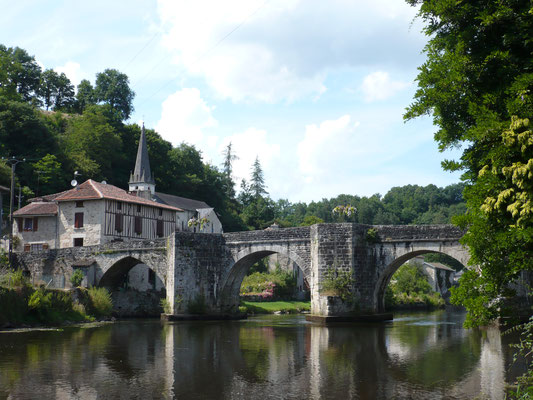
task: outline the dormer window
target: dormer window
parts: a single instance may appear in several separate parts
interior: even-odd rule
[[[83,201],[77,201],[75,202],[75,206],[76,208],[80,208],[84,207]]]

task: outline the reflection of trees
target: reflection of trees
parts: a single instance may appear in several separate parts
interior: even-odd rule
[[[462,399],[480,391],[480,382],[504,378],[502,348],[497,334],[485,337],[475,331],[465,331],[458,325],[438,325],[448,317],[444,314],[432,322],[433,314],[419,320],[432,326],[411,325],[414,321],[398,321],[392,324],[346,325],[327,327],[304,324],[299,319],[265,317],[258,321],[218,323],[181,323],[161,325],[154,321],[133,321],[111,324],[92,329],[69,328],[61,332],[39,332],[2,336],[0,343],[0,397],[27,398],[40,394],[45,398],[99,397],[122,398],[134,396],[140,398],[265,398],[415,398],[444,397],[445,392]],[[492,372],[495,365],[501,367],[497,374]],[[401,346],[412,351],[397,351]]]

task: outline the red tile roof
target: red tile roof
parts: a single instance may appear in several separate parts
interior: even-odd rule
[[[175,207],[159,203],[129,194],[124,190],[109,184],[103,184],[90,179],[75,188],[62,193],[53,200],[58,202],[67,201],[78,201],[87,200],[106,199],[144,205],[171,210],[176,211],[183,211],[182,209]]]
[[[57,215],[58,207],[56,203],[46,202],[33,202],[18,210],[13,213],[14,216],[23,216],[52,215]]]

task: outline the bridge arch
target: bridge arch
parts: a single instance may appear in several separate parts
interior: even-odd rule
[[[310,267],[309,262],[296,251],[281,245],[255,245],[247,246],[242,249],[233,249],[233,261],[228,267],[221,280],[218,302],[223,310],[228,311],[237,311],[240,302],[239,295],[242,282],[248,271],[252,265],[264,258],[274,254],[279,254],[286,257],[297,265],[301,271],[305,280],[309,283],[310,275]]]
[[[138,258],[129,255],[115,261],[106,268],[98,282],[98,286],[113,289],[119,288],[118,287],[123,280],[123,277],[127,275],[133,268],[139,265],[145,265],[163,284],[165,287],[165,277],[160,274],[157,268],[154,268],[144,262]]]
[[[457,252],[455,248],[446,250],[441,248],[434,250],[427,248],[423,248],[421,249],[413,249],[402,254],[385,264],[384,268],[380,271],[374,291],[373,300],[375,308],[379,313],[385,311],[385,292],[393,275],[403,264],[417,256],[434,253],[439,254],[444,254],[460,262],[466,269],[469,257],[468,253],[461,251]],[[465,255],[462,258],[461,255]]]

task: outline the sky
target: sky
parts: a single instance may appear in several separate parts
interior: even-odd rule
[[[402,118],[415,93],[417,69],[426,59],[422,51],[427,39],[422,32],[423,22],[416,17],[417,10],[400,0],[201,0],[57,1],[19,0],[15,2],[0,0],[0,44],[23,47],[44,67],[65,73],[76,86],[84,78],[94,83],[96,74],[110,67],[126,73],[136,94],[134,101],[135,111],[128,122],[143,123],[176,146],[183,142],[191,144],[201,151],[205,162],[221,167],[223,160],[222,152],[230,142],[235,153],[234,176],[238,188],[242,179],[249,179],[253,162],[257,156],[263,169],[268,192],[273,199],[310,202],[345,194],[368,196],[378,193],[384,195],[390,188],[409,184],[445,186],[459,181],[459,174],[442,171],[441,160],[459,158],[459,148],[441,154],[433,137],[436,130],[429,116],[406,122]]]

